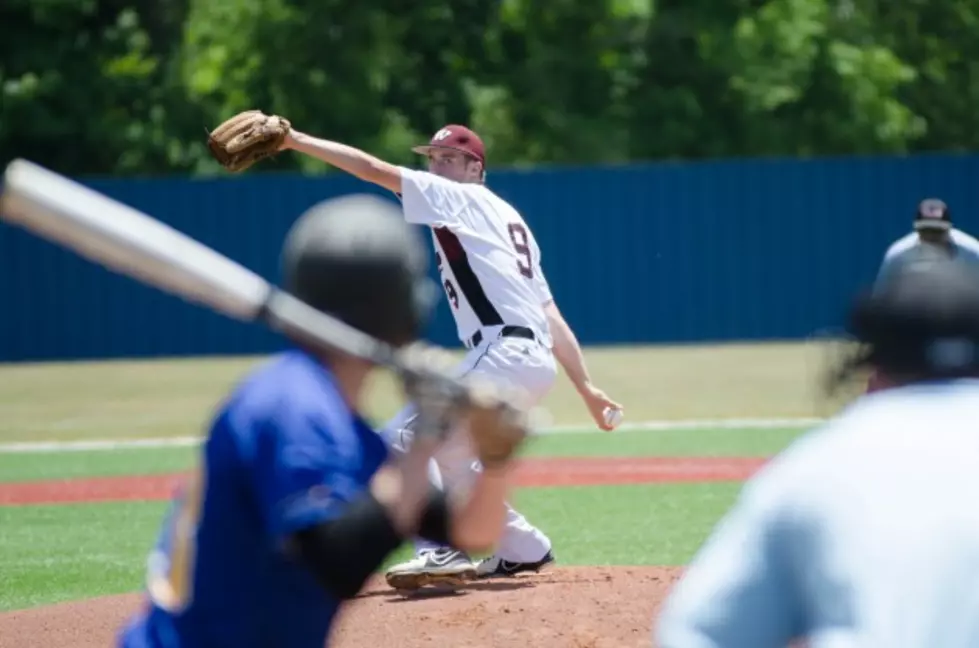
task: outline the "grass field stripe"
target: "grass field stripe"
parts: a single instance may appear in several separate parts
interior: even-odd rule
[[[194,447],[202,440],[198,437],[169,437],[163,438],[87,440],[69,441],[14,442],[0,444],[0,454],[73,452],[88,451],[109,451],[139,449]],[[710,429],[745,430],[791,428],[804,428],[819,424],[823,419],[811,418],[772,418],[768,419],[717,419],[631,422],[620,425],[616,431],[665,431]],[[553,425],[541,430],[541,434],[599,433],[593,425]]]
[[[168,437],[164,438],[122,439],[67,441],[17,442],[0,444],[0,454],[33,453],[48,453],[94,451],[110,451],[136,449],[149,449],[191,447],[198,446],[202,440],[198,437]]]
[[[752,419],[744,418],[720,419],[658,420],[635,422],[625,422],[614,431],[664,431],[714,429],[745,430],[812,427],[824,421],[824,419],[800,417],[796,418],[764,418]],[[539,431],[543,434],[590,433],[601,432],[593,424],[547,426]]]

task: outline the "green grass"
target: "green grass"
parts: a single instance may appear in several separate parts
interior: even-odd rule
[[[718,429],[649,431],[633,430],[611,433],[582,433],[543,435],[530,441],[523,454],[528,457],[566,456],[621,457],[644,456],[719,456],[746,457],[769,456],[777,453],[802,432],[796,429],[719,430]],[[167,448],[0,454],[0,482],[158,474],[182,471],[190,467],[197,453],[197,448]]]
[[[142,587],[144,562],[162,521],[166,503],[107,503],[61,506],[0,507],[0,527],[4,530],[0,547],[0,570],[5,585],[0,589],[0,611],[23,608],[88,597],[135,591]],[[552,538],[561,565],[684,565],[738,492],[739,484],[686,484],[525,489],[517,492],[515,506]],[[407,545],[387,561],[385,565],[407,558],[411,549]]]
[[[148,475],[183,471],[191,466],[197,452],[197,448],[162,448],[107,451],[90,451],[47,453],[28,453],[0,454],[0,483],[5,482],[120,476],[125,475]]]
[[[682,565],[687,563],[716,521],[733,502],[742,485],[729,483],[646,485],[522,489],[515,498],[515,507],[551,537],[562,565]]]
[[[3,585],[0,589],[0,611],[140,589],[143,575],[142,569],[165,510],[165,503],[106,503],[69,506],[0,507],[0,569]]]
[[[125,361],[81,363],[0,364],[0,442],[64,439],[199,436],[226,392],[263,358]],[[595,382],[626,407],[627,420],[753,417],[822,416],[813,390],[826,350],[814,344],[763,344],[701,346],[586,348],[587,361]],[[587,411],[564,376],[543,403],[557,424],[582,424],[588,421]],[[371,386],[369,415],[380,421],[394,414],[402,404],[400,392],[388,373],[378,372]]]

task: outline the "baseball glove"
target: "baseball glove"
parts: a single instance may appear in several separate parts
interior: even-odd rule
[[[490,468],[507,464],[529,435],[529,412],[522,406],[526,396],[520,389],[485,379],[477,374],[458,378],[453,375],[450,357],[442,350],[419,343],[400,351],[401,361],[411,369],[403,374],[405,395],[416,404],[418,416],[413,426],[417,434],[426,435],[434,441],[441,443],[447,439],[461,420],[467,422],[472,451],[483,466]]]
[[[517,390],[512,390],[493,383],[481,381],[474,377],[468,377],[464,381],[468,387],[468,413],[469,431],[474,451],[481,464],[488,469],[508,463],[526,439],[530,431],[528,412],[518,406],[524,395]]]
[[[250,110],[239,113],[225,121],[216,129],[208,134],[208,147],[213,157],[227,170],[233,172],[243,171],[262,159],[273,156],[278,153],[291,127],[289,120],[275,115],[267,115],[258,110]]]
[[[451,375],[449,355],[442,350],[421,343],[417,343],[400,352],[401,360],[408,369],[403,375],[403,386],[406,396],[414,402],[417,413],[417,418],[413,426],[419,435],[426,436],[437,442],[443,442],[450,434],[455,424],[464,412],[465,396],[465,387]]]

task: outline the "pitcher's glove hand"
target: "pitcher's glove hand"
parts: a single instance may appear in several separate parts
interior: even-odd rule
[[[267,115],[258,110],[250,110],[239,113],[225,121],[208,135],[208,148],[214,158],[227,170],[235,173],[245,170],[264,158],[273,156],[279,152],[291,128],[290,120],[274,115]]]
[[[490,469],[503,466],[511,460],[530,433],[529,413],[520,405],[525,395],[518,390],[482,380],[477,377],[471,377],[464,380],[468,390],[468,420],[471,439],[475,453],[483,466]]]

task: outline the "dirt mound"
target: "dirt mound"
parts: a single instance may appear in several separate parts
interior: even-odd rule
[[[650,646],[652,626],[656,609],[681,571],[677,568],[627,567],[576,567],[555,569],[547,573],[473,584],[460,593],[434,596],[400,597],[383,583],[373,582],[342,612],[330,644],[332,648],[401,648],[521,646],[540,648],[625,648]],[[0,615],[0,648],[48,648],[52,646],[71,646],[75,648],[105,648],[112,645],[114,636],[121,623],[141,605],[139,596],[123,595],[24,610]]]
[[[514,646],[541,648],[630,648],[636,646],[649,648],[654,614],[681,570],[672,568],[631,567],[576,567],[556,569],[540,574],[473,584],[461,593],[434,597],[401,598],[382,583],[367,590],[345,610],[334,632],[334,646],[341,648],[430,648],[434,646],[482,648]]]
[[[114,645],[115,635],[127,618],[140,607],[142,599],[137,594],[103,597],[9,612],[0,614],[0,648],[41,648],[45,646],[59,646],[79,648],[109,648]]]

